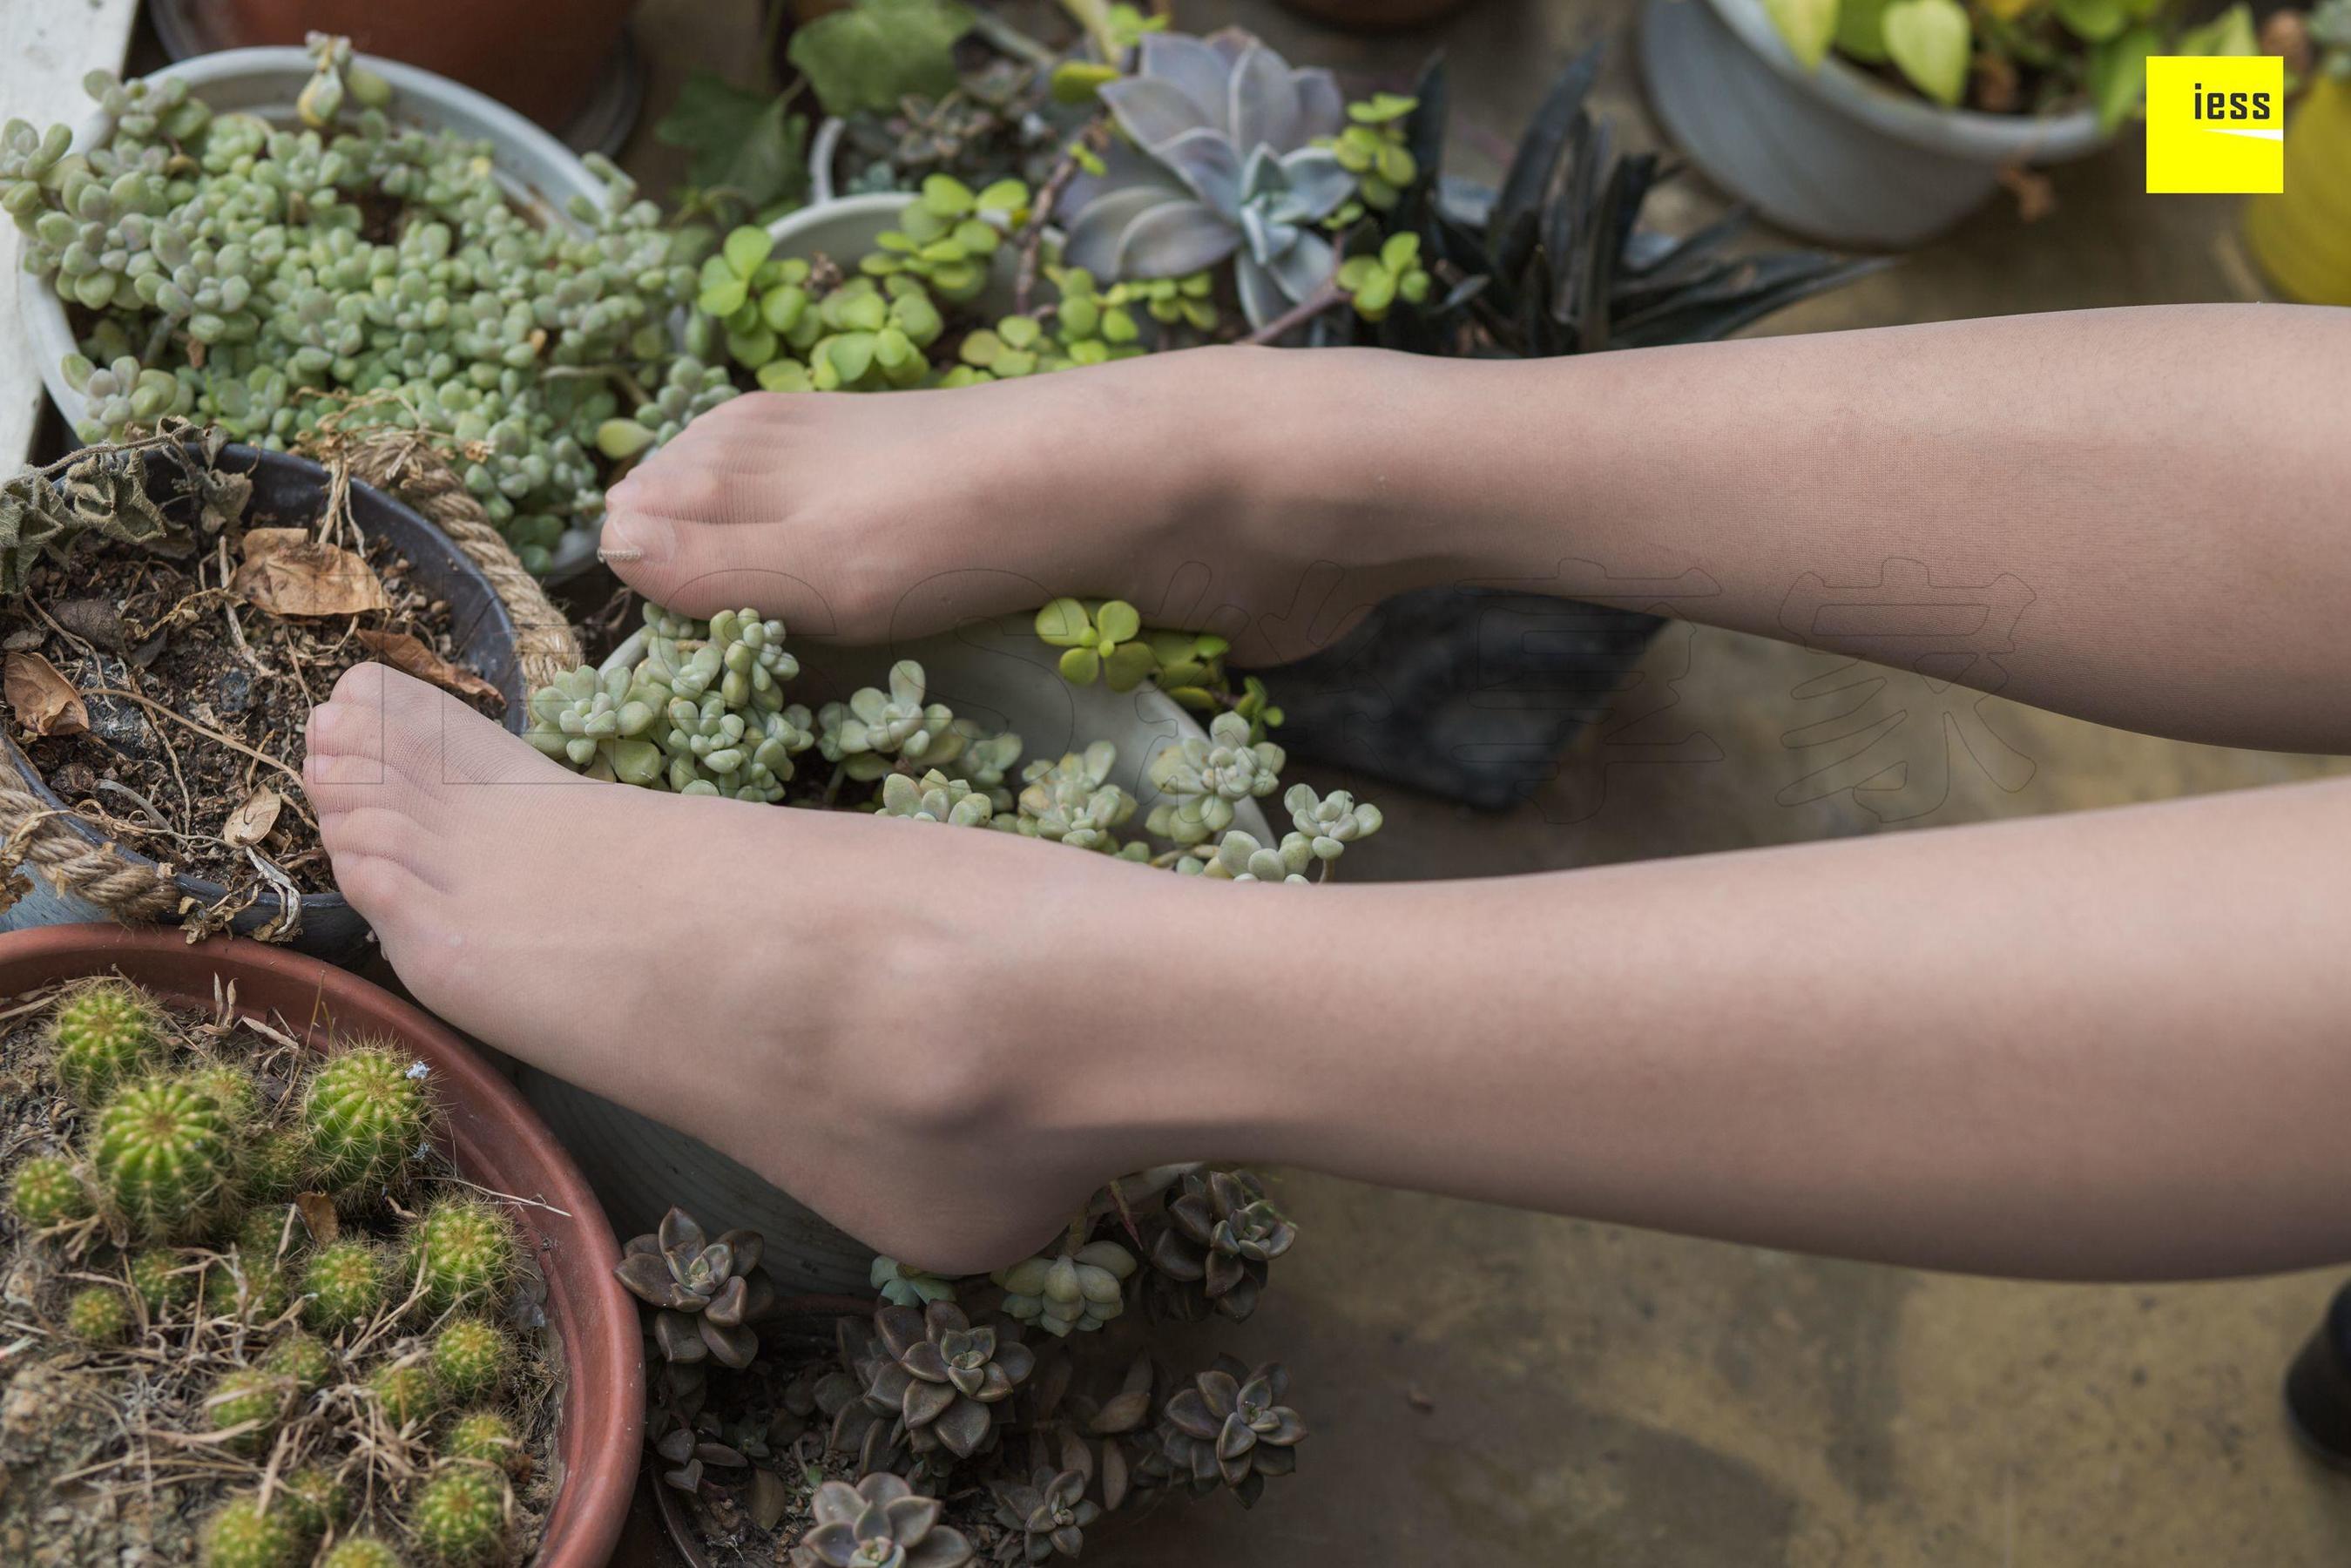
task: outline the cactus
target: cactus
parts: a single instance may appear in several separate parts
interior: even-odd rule
[[[350,1537],[338,1543],[320,1561],[318,1568],[402,1568],[402,1560],[392,1549],[379,1539],[371,1536]]]
[[[252,1428],[231,1439],[232,1446],[247,1454],[258,1452],[270,1441],[296,1392],[293,1379],[256,1368],[242,1368],[222,1375],[204,1405],[214,1432],[218,1433],[252,1424]]]
[[[272,1262],[239,1262],[230,1266],[229,1278],[233,1284],[232,1300],[224,1308],[249,1326],[271,1323],[284,1314],[292,1300],[286,1268]]]
[[[87,1111],[102,1103],[120,1084],[143,1076],[161,1064],[165,1053],[161,1010],[146,994],[126,982],[104,978],[83,986],[61,1001],[52,1017],[49,1033],[54,1051],[53,1072],[67,1096]]]
[[[327,1345],[313,1335],[294,1329],[270,1347],[259,1364],[265,1371],[289,1379],[298,1395],[306,1396],[324,1385],[334,1374],[334,1356]]]
[[[496,1470],[474,1464],[440,1465],[416,1494],[410,1522],[420,1542],[434,1556],[463,1568],[503,1561],[506,1553],[507,1488]]]
[[[231,1195],[237,1145],[231,1119],[211,1094],[183,1079],[152,1078],[117,1092],[99,1114],[91,1160],[99,1191],[136,1233],[149,1239],[166,1240],[201,1234],[217,1218]]]
[[[140,1299],[151,1317],[162,1315],[170,1309],[192,1304],[199,1296],[205,1265],[186,1258],[174,1249],[153,1247],[141,1249],[131,1257],[126,1272],[131,1290]]]
[[[491,1322],[478,1318],[459,1318],[444,1326],[434,1338],[431,1354],[431,1368],[435,1380],[449,1398],[471,1402],[496,1394],[506,1379],[515,1355],[509,1335]]]
[[[389,1363],[378,1368],[369,1380],[369,1391],[392,1426],[404,1427],[433,1416],[441,1404],[441,1393],[429,1368],[420,1363]]]
[[[69,1160],[57,1156],[43,1155],[26,1159],[19,1165],[11,1187],[11,1207],[21,1223],[37,1230],[84,1218],[89,1211],[89,1202]]]
[[[418,1151],[429,1138],[431,1107],[422,1075],[413,1074],[408,1056],[383,1045],[356,1044],[322,1064],[312,1075],[304,1101],[301,1118],[312,1168],[324,1188],[353,1202],[371,1202],[381,1191],[401,1187]]]
[[[362,1324],[386,1307],[389,1296],[383,1256],[378,1248],[362,1239],[338,1240],[319,1250],[311,1259],[304,1274],[303,1288],[309,1300],[308,1315],[315,1323],[329,1329]]]
[[[183,1080],[211,1095],[228,1115],[239,1122],[250,1123],[260,1113],[260,1088],[250,1071],[232,1062],[209,1058],[188,1069],[183,1075]]]
[[[514,1228],[506,1215],[492,1204],[473,1196],[451,1196],[436,1199],[411,1227],[404,1276],[420,1283],[425,1308],[435,1314],[468,1301],[478,1304],[506,1287],[515,1269],[517,1247]]]
[[[278,1505],[286,1509],[303,1537],[314,1539],[347,1521],[352,1511],[351,1490],[327,1469],[312,1465],[280,1479],[277,1490]]]
[[[299,1132],[277,1127],[264,1132],[247,1146],[239,1188],[246,1201],[261,1205],[282,1204],[306,1186],[309,1174],[307,1141]]]
[[[233,1241],[242,1260],[249,1266],[272,1266],[294,1260],[308,1242],[310,1234],[297,1210],[289,1203],[276,1202],[260,1205],[248,1212],[238,1227]]]
[[[529,1459],[507,1418],[495,1410],[481,1408],[460,1415],[450,1426],[442,1444],[442,1453],[450,1459],[488,1464],[512,1474],[521,1474],[529,1469]]]
[[[214,1513],[203,1532],[201,1562],[204,1568],[295,1568],[305,1559],[307,1543],[289,1510],[282,1505],[265,1511],[256,1497],[249,1494],[234,1498]]]
[[[120,1343],[128,1329],[129,1313],[126,1297],[117,1289],[108,1286],[92,1286],[78,1291],[69,1299],[65,1314],[65,1328],[72,1337],[94,1347]]]

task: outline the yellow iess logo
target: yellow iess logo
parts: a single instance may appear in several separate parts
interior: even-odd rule
[[[2283,60],[2278,56],[2150,57],[2147,62],[2147,191],[2151,193],[2278,193],[2283,191]]]

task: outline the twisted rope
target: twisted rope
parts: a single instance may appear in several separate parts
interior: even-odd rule
[[[15,824],[0,851],[0,910],[12,905],[30,890],[20,872],[27,862],[57,891],[80,898],[123,924],[157,920],[176,910],[182,898],[172,867],[120,852],[111,840],[91,841],[76,824],[74,814],[47,803],[27,787],[13,768],[0,773],[0,820]]]

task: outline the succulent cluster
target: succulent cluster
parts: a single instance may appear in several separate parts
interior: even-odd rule
[[[384,1042],[342,1041],[308,1066],[268,1037],[178,1014],[136,987],[111,980],[66,989],[41,1022],[62,1147],[20,1151],[5,1172],[10,1213],[21,1241],[52,1252],[35,1306],[47,1339],[141,1401],[147,1425],[201,1445],[224,1490],[208,1506],[200,1550],[210,1568],[298,1568],[315,1560],[364,1568],[402,1561],[389,1541],[401,1538],[434,1563],[490,1565],[512,1561],[527,1522],[512,1487],[532,1466],[514,1393],[528,1352],[507,1309],[521,1263],[517,1228],[503,1206],[437,1176],[429,1140],[438,1119],[426,1066]],[[386,1453],[402,1456],[360,1488],[350,1479]],[[376,1511],[381,1530],[350,1529],[361,1511]]]
[[[239,438],[280,450],[316,438],[325,419],[349,429],[377,423],[427,429],[450,439],[466,483],[530,567],[547,566],[568,529],[599,515],[606,476],[593,444],[600,425],[632,405],[658,434],[735,392],[724,371],[675,354],[668,316],[695,294],[696,235],[671,229],[609,161],[590,160],[608,189],[602,207],[580,202],[563,222],[524,208],[490,177],[487,144],[402,125],[378,77],[350,63],[347,42],[321,39],[298,129],[274,129],[250,113],[214,113],[179,80],[125,83],[95,72],[86,85],[116,118],[100,143],[74,152],[66,128],[0,127],[0,203],[26,234],[26,266],[83,311],[78,351],[65,369],[89,402],[82,435],[91,440],[174,414],[216,423]]]
[[[1296,1228],[1269,1199],[1259,1178],[1247,1170],[1197,1172],[1186,1175],[1171,1192],[1147,1255],[1153,1270],[1168,1287],[1159,1299],[1175,1304],[1178,1317],[1196,1318],[1212,1310],[1238,1322],[1251,1315],[1266,1281],[1269,1262],[1287,1252],[1296,1240]]]
[[[771,1312],[776,1295],[771,1281],[758,1267],[764,1241],[758,1233],[737,1228],[710,1239],[687,1212],[673,1207],[653,1234],[634,1238],[625,1245],[618,1277],[631,1292],[655,1310],[651,1333],[664,1361],[672,1364],[698,1363],[707,1358],[735,1369],[748,1365],[758,1348],[753,1324]]]

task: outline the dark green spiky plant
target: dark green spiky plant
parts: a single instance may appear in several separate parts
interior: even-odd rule
[[[59,1088],[80,1107],[91,1110],[103,1103],[118,1086],[143,1075],[162,1063],[166,1049],[160,1009],[138,988],[117,979],[99,979],[78,987],[58,1004],[49,1024],[54,1071]]]
[[[173,1240],[200,1235],[220,1218],[233,1197],[240,1126],[231,1113],[202,1086],[184,1079],[155,1076],[115,1092],[99,1115],[90,1157],[97,1182],[109,1205],[137,1235],[154,1240]]]
[[[387,1191],[396,1192],[405,1184],[431,1129],[431,1108],[423,1074],[408,1054],[386,1045],[364,1043],[351,1046],[322,1064],[312,1075],[304,1098],[301,1121],[310,1168],[322,1187],[345,1204],[372,1204]]]

